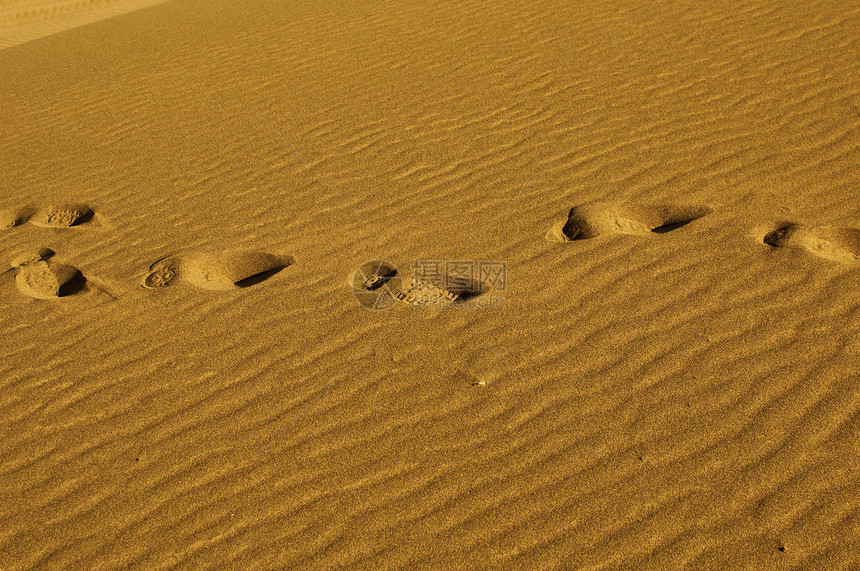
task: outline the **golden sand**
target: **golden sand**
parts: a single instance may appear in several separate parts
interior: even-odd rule
[[[177,0],[167,2],[9,0],[0,4],[0,213],[0,569],[860,569],[860,139],[860,13],[853,2],[593,2]],[[471,274],[481,286],[457,287]]]
[[[6,48],[94,22],[162,3],[167,0],[0,0],[0,48]]]

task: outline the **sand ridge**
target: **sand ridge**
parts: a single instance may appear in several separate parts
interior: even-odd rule
[[[70,568],[677,569],[854,569],[860,549],[856,499],[860,486],[860,343],[858,250],[856,9],[850,4],[563,2],[445,3],[177,0],[0,50],[0,292],[3,357],[0,361],[0,568]],[[455,301],[456,292],[409,277],[417,261],[505,261],[509,283],[466,301],[503,297],[502,305],[455,303],[417,308],[409,296]],[[80,275],[82,288],[60,291]]]

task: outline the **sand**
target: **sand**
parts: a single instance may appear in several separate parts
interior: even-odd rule
[[[167,0],[0,0],[0,49],[20,44],[94,22],[161,3]]]
[[[50,2],[0,2],[0,7],[0,248],[0,569],[857,569],[860,565],[860,180],[859,12],[854,3],[688,2],[372,2],[249,0]],[[481,286],[461,287],[470,267]]]

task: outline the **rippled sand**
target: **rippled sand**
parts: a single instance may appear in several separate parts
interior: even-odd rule
[[[853,3],[689,2],[337,2],[309,0],[37,1],[0,1],[0,504],[0,569],[855,569],[860,567],[860,184],[858,11]],[[476,280],[461,288],[471,266]]]

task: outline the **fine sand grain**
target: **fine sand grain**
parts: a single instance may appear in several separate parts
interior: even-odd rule
[[[856,2],[497,1],[173,0],[168,2],[11,0],[0,6],[0,75],[0,569],[860,569],[860,51]]]

